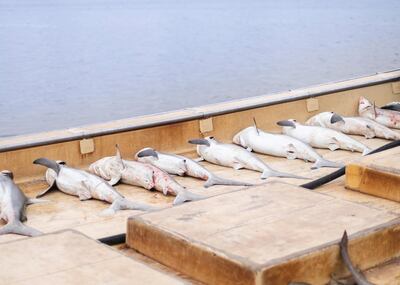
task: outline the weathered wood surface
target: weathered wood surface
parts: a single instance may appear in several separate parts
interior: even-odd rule
[[[125,256],[113,249],[107,247],[75,231],[66,230],[61,232],[0,244],[0,266],[1,270],[0,279],[0,284],[57,284],[61,285],[74,284],[152,284],[156,285],[163,284],[186,284],[181,279],[162,273],[157,270],[150,268],[141,262]]]
[[[329,281],[330,274],[334,272],[345,274],[338,253],[337,243],[345,229],[351,234],[358,236],[352,244],[356,264],[364,269],[374,266],[400,254],[400,245],[396,240],[400,239],[400,228],[394,220],[398,218],[396,214],[336,198],[283,183],[268,183],[264,185],[221,195],[208,199],[158,212],[133,217],[128,220],[127,244],[138,251],[194,278],[209,284],[286,284],[291,281],[301,281],[313,284],[323,284]],[[376,247],[371,250],[372,244]],[[382,226],[387,223],[393,224]]]
[[[397,147],[390,150],[361,158],[346,167],[346,187],[353,190],[388,199],[393,201],[400,202],[400,165],[399,161],[400,153],[400,147]]]
[[[118,245],[114,246],[116,250],[133,259],[143,263],[151,268],[183,280],[185,283],[195,285],[200,285],[205,284],[201,282],[193,279],[182,273],[166,266],[146,256],[145,256],[123,244],[124,245]]]
[[[392,261],[384,264],[375,268],[373,268],[364,273],[366,274],[365,275],[368,280],[374,284],[379,285],[396,285],[400,284],[400,259],[396,259]]]

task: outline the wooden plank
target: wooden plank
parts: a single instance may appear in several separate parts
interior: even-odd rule
[[[359,241],[351,243],[359,254],[366,251],[355,261],[363,270],[400,254],[400,244],[395,240],[400,238],[400,232],[392,222],[398,215],[355,203],[340,200],[330,196],[310,191],[287,184],[274,182],[260,186],[233,192],[158,212],[133,217],[128,220],[127,244],[136,250],[172,268],[208,284],[286,284],[291,281],[301,281],[313,284],[323,284],[329,281],[331,273],[345,274],[339,258],[337,244],[344,230],[359,236]],[[381,244],[372,254],[370,250],[373,238]],[[322,260],[317,271],[313,267]]]
[[[165,273],[169,275],[174,276],[186,282],[185,284],[200,285],[205,284],[203,283],[195,280],[187,276],[160,263],[156,261],[155,260],[143,255],[136,251],[126,246],[126,244],[122,244],[124,245],[115,246],[115,248],[123,254],[138,261],[143,263],[147,266],[154,269]]]
[[[346,187],[350,189],[398,202],[400,202],[400,164],[398,163],[398,159],[400,152],[400,146],[392,149],[366,157],[361,158],[355,162],[352,163],[346,167]]]
[[[185,283],[181,280],[170,276],[148,267],[142,263],[127,257],[114,250],[88,238],[79,232],[68,230],[32,238],[28,238],[18,241],[0,244],[0,265],[1,269],[0,284],[77,284],[181,284]]]

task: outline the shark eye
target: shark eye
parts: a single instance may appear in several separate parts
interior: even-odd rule
[[[210,136],[209,139],[214,139],[214,137],[212,136]]]
[[[297,122],[297,120],[293,119],[293,122]]]

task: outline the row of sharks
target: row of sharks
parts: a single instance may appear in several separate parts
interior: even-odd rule
[[[396,108],[400,108],[400,103],[394,101],[380,109],[361,96],[359,103],[359,117],[344,117],[332,112],[319,113],[308,120],[304,125],[294,120],[287,120],[276,122],[282,129],[282,134],[270,133],[258,128],[254,119],[254,125],[238,132],[233,138],[233,143],[223,143],[212,137],[189,140],[189,143],[197,145],[198,160],[179,155],[161,152],[151,148],[144,148],[135,154],[135,160],[122,159],[118,146],[116,146],[116,155],[105,157],[91,164],[87,171],[71,167],[62,161],[56,161],[45,158],[36,159],[33,163],[47,167],[45,176],[49,187],[40,193],[35,199],[27,198],[14,182],[12,172],[6,170],[0,173],[0,217],[8,223],[0,229],[0,234],[13,233],[30,236],[40,234],[37,230],[27,227],[22,223],[26,220],[25,207],[30,204],[44,202],[40,198],[50,191],[57,189],[67,194],[76,196],[81,200],[97,199],[111,204],[102,214],[112,214],[119,210],[134,210],[151,211],[159,208],[146,204],[132,201],[126,198],[113,187],[119,182],[144,188],[149,190],[154,189],[166,195],[176,196],[173,205],[204,198],[205,196],[190,192],[170,175],[189,176],[205,180],[204,187],[216,185],[251,186],[251,183],[223,178],[216,175],[199,163],[202,159],[214,164],[240,169],[244,168],[261,172],[261,179],[276,177],[303,179],[309,178],[273,169],[253,152],[292,159],[299,159],[313,163],[311,169],[326,167],[343,167],[341,163],[326,160],[312,148],[342,149],[361,152],[365,155],[371,151],[367,146],[347,135],[362,135],[368,138],[376,137],[394,140],[400,139],[400,134],[388,128],[400,128],[400,113]]]
[[[360,135],[370,138],[376,137],[393,140],[399,139],[400,135],[389,128],[400,128],[400,102],[393,102],[379,109],[362,96],[359,101],[359,117],[345,117],[333,112],[323,112],[312,117],[304,125],[293,119],[276,122],[282,129],[282,133],[278,134],[264,131],[258,128],[254,119],[254,125],[238,132],[233,138],[233,143],[223,143],[212,137],[189,140],[189,143],[197,145],[198,160],[179,155],[161,152],[151,148],[144,148],[135,154],[135,160],[122,159],[118,145],[116,148],[116,155],[103,158],[91,164],[88,171],[69,167],[64,161],[56,161],[45,158],[36,159],[33,163],[47,167],[45,177],[49,187],[43,191],[34,199],[26,197],[13,180],[12,172],[5,170],[0,173],[0,217],[8,223],[0,229],[0,235],[11,233],[29,236],[35,236],[42,233],[22,223],[26,220],[25,209],[27,205],[43,202],[40,198],[50,191],[57,189],[67,194],[77,196],[80,200],[97,199],[111,204],[102,214],[112,214],[119,210],[134,210],[151,211],[159,209],[150,205],[132,201],[126,198],[113,187],[119,182],[159,191],[166,195],[176,195],[173,205],[177,205],[187,201],[203,199],[204,196],[193,193],[178,183],[171,175],[189,176],[205,180],[204,188],[216,185],[233,185],[250,186],[254,184],[219,177],[201,165],[199,161],[204,160],[214,164],[240,169],[244,168],[261,172],[261,179],[276,177],[303,179],[307,178],[273,169],[252,152],[293,159],[299,159],[313,163],[311,169],[326,167],[339,168],[344,164],[324,159],[313,147],[333,150],[340,149],[360,152],[364,155],[371,151],[367,146],[347,135]]]
[[[149,211],[158,209],[150,205],[132,201],[126,198],[113,187],[119,182],[144,188],[149,190],[154,189],[166,195],[177,196],[172,204],[177,205],[187,201],[203,199],[203,195],[193,193],[177,182],[171,175],[189,176],[205,180],[204,187],[209,187],[214,185],[251,186],[252,183],[233,180],[217,176],[198,162],[202,160],[215,164],[238,169],[243,168],[261,172],[261,179],[276,177],[303,179],[309,178],[273,169],[253,152],[292,159],[299,159],[313,163],[311,169],[326,167],[342,168],[343,164],[324,159],[314,148],[326,148],[331,150],[342,149],[361,152],[366,155],[371,149],[347,134],[362,135],[368,138],[376,137],[394,140],[399,139],[400,135],[388,127],[400,128],[400,113],[396,108],[400,108],[400,103],[393,102],[381,108],[377,107],[361,96],[359,103],[359,117],[344,117],[332,112],[322,112],[310,118],[304,125],[294,120],[286,120],[277,122],[282,128],[282,134],[272,133],[259,129],[256,124],[238,132],[233,138],[233,143],[223,143],[212,137],[189,140],[189,143],[197,145],[198,159],[191,159],[184,156],[162,152],[149,148],[144,148],[135,154],[135,160],[122,159],[118,146],[116,146],[116,155],[103,158],[91,164],[88,171],[69,167],[64,161],[55,161],[45,158],[36,159],[33,163],[48,167],[45,176],[49,187],[43,191],[34,199],[27,198],[14,182],[12,173],[6,170],[0,173],[0,217],[8,223],[0,229],[0,234],[14,233],[32,236],[39,232],[26,226],[22,222],[26,221],[25,206],[43,201],[39,198],[56,188],[67,194],[77,196],[80,200],[97,199],[111,204],[102,214],[110,214],[127,209]]]
[[[39,199],[50,191],[57,189],[67,194],[76,196],[81,200],[96,199],[112,204],[102,213],[108,215],[120,210],[134,210],[151,211],[160,209],[150,205],[129,200],[116,190],[113,186],[120,182],[141,187],[149,190],[154,189],[166,195],[176,195],[173,205],[177,205],[187,201],[199,200],[205,197],[191,192],[177,182],[171,175],[189,176],[205,180],[204,187],[220,185],[250,186],[254,184],[219,177],[198,162],[204,160],[214,164],[240,169],[244,168],[261,172],[261,179],[276,177],[303,179],[307,178],[273,169],[252,152],[293,159],[299,159],[313,163],[311,169],[326,167],[338,168],[344,166],[340,163],[326,160],[313,148],[341,149],[360,152],[364,155],[370,152],[370,148],[348,135],[361,135],[367,138],[382,138],[392,140],[400,140],[400,134],[389,128],[400,129],[400,102],[393,102],[379,108],[361,96],[359,103],[359,117],[345,117],[333,112],[323,112],[312,117],[304,125],[292,119],[276,122],[282,129],[282,134],[270,133],[258,128],[255,120],[253,125],[242,130],[233,137],[233,143],[222,143],[213,137],[209,137],[189,140],[189,143],[197,145],[198,159],[191,159],[187,157],[158,151],[152,148],[145,148],[135,153],[135,160],[127,160],[122,158],[118,145],[116,147],[116,155],[103,158],[91,164],[88,171],[70,167],[64,161],[56,161],[45,158],[36,159],[33,163],[47,167],[45,178],[49,186],[34,198],[28,198],[14,182],[12,172],[7,170],[0,172],[0,218],[6,221],[6,225],[0,228],[0,235],[12,233],[28,236],[36,236],[43,233],[24,224],[27,219],[25,209],[29,205],[48,201]],[[351,264],[347,252],[346,235],[341,243],[341,252],[346,264]],[[349,267],[358,284],[368,284],[353,268]]]

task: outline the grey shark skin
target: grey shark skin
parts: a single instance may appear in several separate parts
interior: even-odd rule
[[[27,236],[35,236],[43,234],[41,232],[22,223],[27,220],[25,212],[26,206],[31,204],[43,202],[42,200],[36,199],[31,199],[25,196],[18,186],[14,182],[12,173],[7,171],[0,172],[0,217],[8,223],[0,229],[0,235],[7,234],[17,234]]]
[[[209,187],[215,185],[248,186],[252,186],[253,184],[244,182],[227,179],[218,176],[209,171],[204,167],[195,161],[191,159],[184,156],[156,151],[151,148],[144,148],[136,153],[135,157],[139,161],[149,163],[171,174],[176,175],[183,176],[185,175],[204,180],[206,180],[204,187]]]
[[[59,164],[54,161],[44,158],[38,158],[33,163],[45,166],[51,168],[53,171],[54,179],[52,185],[37,196],[40,197],[53,189],[57,188],[64,193],[79,197],[80,201],[88,200],[93,198],[99,200],[112,204],[109,208],[104,211],[104,214],[112,214],[119,210],[140,210],[147,211],[156,209],[151,206],[144,204],[131,201],[122,196],[118,191],[101,178],[95,175],[82,170],[69,167],[67,165]]]
[[[277,171],[271,168],[259,158],[255,155],[247,150],[237,145],[221,143],[213,137],[207,137],[203,139],[199,139],[189,140],[189,143],[196,144],[197,146],[197,152],[199,156],[207,161],[215,164],[233,168],[237,170],[244,168],[260,172],[262,172],[261,179],[265,179],[269,177],[295,178],[300,179],[309,179],[307,178],[287,173]]]
[[[352,263],[348,252],[348,238],[347,233],[345,230],[340,243],[340,253],[343,261],[348,269],[351,273],[354,280],[358,285],[375,285],[372,283],[367,281],[363,275],[358,271]]]

